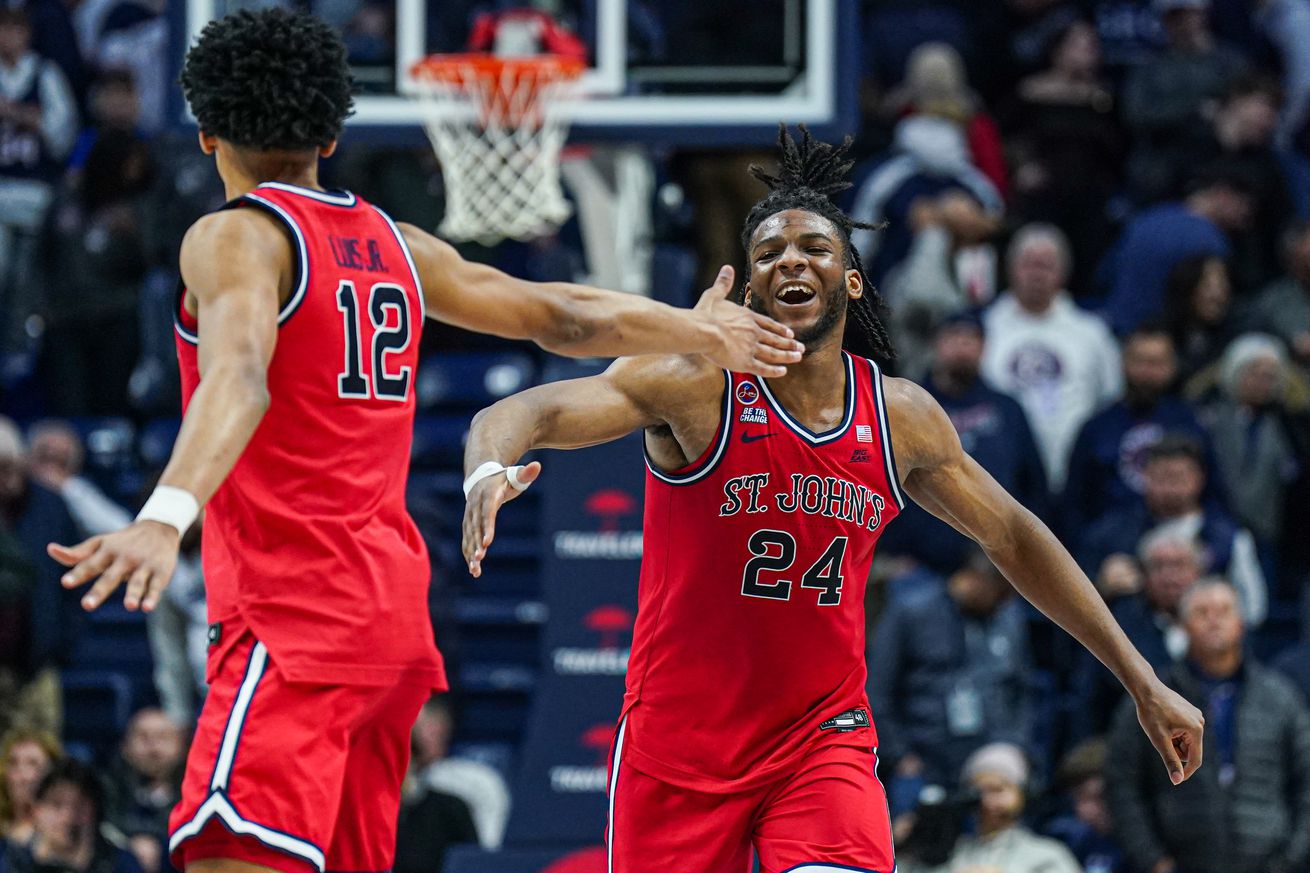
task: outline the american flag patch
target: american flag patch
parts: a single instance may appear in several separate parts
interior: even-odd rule
[[[871,426],[867,425],[857,425],[855,429],[856,431],[856,438],[858,442],[864,442],[871,443],[873,440]]]

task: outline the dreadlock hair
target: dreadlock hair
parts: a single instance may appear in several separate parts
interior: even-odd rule
[[[838,229],[844,249],[844,261],[847,268],[858,271],[864,286],[863,296],[849,302],[847,311],[868,353],[885,361],[895,359],[895,351],[882,317],[886,311],[885,301],[868,279],[857,248],[852,244],[851,235],[855,229],[879,230],[884,226],[855,220],[835,205],[830,196],[852,186],[845,176],[855,162],[846,156],[853,142],[848,135],[839,146],[816,141],[803,123],[799,127],[803,137],[798,144],[784,124],[780,124],[778,142],[781,158],[779,172],[774,176],[755,164],[750,167],[750,173],[770,188],[770,193],[754,205],[744,223],[741,238],[743,249],[749,252],[751,238],[760,224],[775,213],[792,209],[804,210],[825,218]],[[848,323],[847,345],[853,345]]]
[[[344,43],[334,29],[313,16],[273,8],[256,12],[244,10],[207,24],[188,54],[180,78],[184,94],[203,132],[253,150],[305,151],[325,147],[339,136],[345,119],[352,114],[351,80]]]

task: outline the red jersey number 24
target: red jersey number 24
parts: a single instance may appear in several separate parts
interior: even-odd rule
[[[342,314],[344,334],[344,367],[338,378],[338,395],[343,398],[375,399],[404,402],[408,399],[412,378],[412,367],[405,365],[392,372],[388,371],[389,356],[404,353],[412,342],[408,300],[402,287],[393,283],[377,283],[369,290],[364,310],[354,282],[342,279],[337,292],[337,305]],[[364,375],[363,324],[364,317],[371,323],[371,378]]]

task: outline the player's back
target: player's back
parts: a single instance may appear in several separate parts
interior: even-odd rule
[[[419,280],[401,234],[388,216],[354,195],[266,182],[224,208],[259,208],[282,225],[292,246],[295,271],[290,296],[279,312],[277,342],[267,376],[270,405],[247,448],[207,507],[203,551],[211,623],[244,620],[292,678],[306,681],[388,683],[402,676],[442,684],[441,664],[433,643],[426,602],[430,566],[425,546],[404,504],[414,411],[414,383],[424,311]],[[198,388],[197,325],[178,300],[177,333],[185,402]]]

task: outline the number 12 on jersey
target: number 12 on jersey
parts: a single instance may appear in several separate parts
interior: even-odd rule
[[[753,557],[746,563],[743,574],[742,594],[746,596],[786,601],[790,599],[792,582],[784,578],[772,582],[760,582],[760,571],[783,572],[791,568],[796,558],[796,541],[792,535],[784,531],[761,529],[752,534],[748,541],[748,547]],[[818,606],[840,605],[843,577],[840,572],[848,541],[847,536],[836,536],[801,578],[801,587],[817,589],[821,592],[817,599]]]
[[[387,356],[404,352],[410,344],[411,334],[408,302],[404,289],[394,283],[379,283],[372,286],[368,296],[367,313],[372,326],[371,355],[372,366],[371,381],[363,374],[362,328],[358,293],[353,282],[342,280],[337,291],[337,307],[342,312],[345,337],[345,354],[344,369],[338,379],[338,396],[345,398],[373,398],[403,402],[408,399],[412,373],[411,366],[403,366],[394,374],[386,372]],[[390,309],[397,313],[397,324],[388,327]]]

